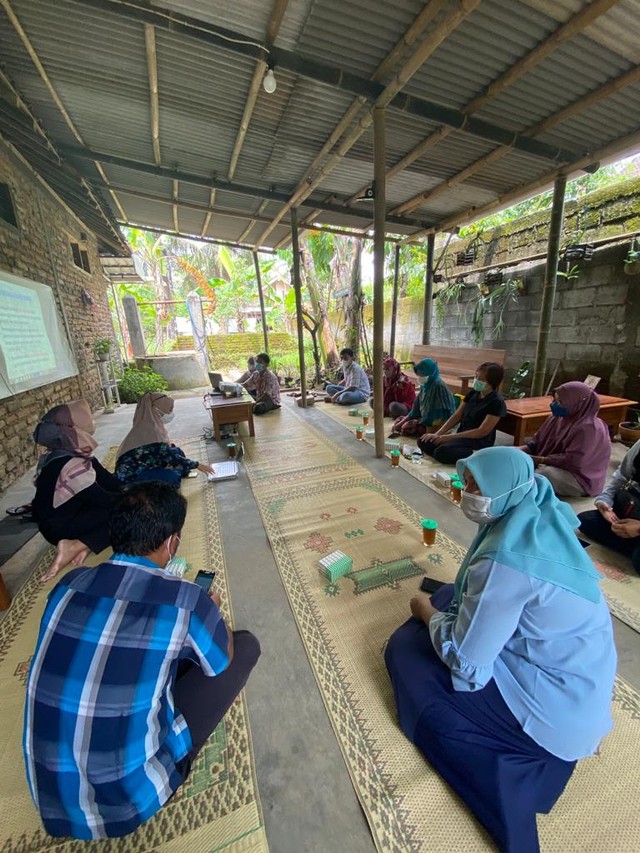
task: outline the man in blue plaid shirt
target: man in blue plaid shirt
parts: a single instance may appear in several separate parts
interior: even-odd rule
[[[174,487],[162,482],[143,482],[127,488],[115,506],[110,525],[110,540],[115,552],[111,559],[95,568],[80,567],[67,573],[49,595],[28,679],[25,713],[24,750],[28,781],[32,796],[48,834],[89,840],[126,835],[157,812],[186,779],[191,763],[244,685],[260,654],[259,642],[247,631],[230,632],[219,611],[220,597],[165,571],[165,567],[177,551],[186,514],[186,501]]]

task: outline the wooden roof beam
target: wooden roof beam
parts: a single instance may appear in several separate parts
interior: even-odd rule
[[[573,16],[536,47],[494,80],[484,91],[469,102],[463,109],[464,113],[470,115],[478,111],[490,101],[557,49],[562,44],[593,23],[594,20],[614,6],[620,0],[595,0]],[[431,148],[438,144],[453,132],[454,128],[442,126],[407,153],[401,160],[387,171],[387,180],[405,169],[421,157]],[[418,196],[408,199],[405,205],[413,202]],[[367,189],[366,185],[359,192],[359,196]],[[527,131],[527,135],[534,135],[531,131]],[[407,210],[416,209],[409,206]],[[358,197],[357,193],[351,198]]]
[[[410,79],[446,38],[477,6],[481,0],[457,0],[454,10],[422,41],[376,98],[375,105],[381,107],[388,105],[398,94]],[[316,164],[320,164],[320,155],[328,154],[330,149],[325,144],[289,201],[279,212],[269,227],[260,235],[260,241],[264,241],[281,220],[292,208],[302,203],[334,168],[370,126],[372,122],[372,112],[368,108],[366,113],[359,118],[355,126],[343,140],[336,151],[323,164],[314,175],[312,170]],[[442,0],[433,0],[418,17],[420,21],[419,26],[415,20],[408,32],[413,43],[417,37],[418,31],[426,26],[444,6]],[[344,126],[344,131],[361,110],[357,99],[352,104],[347,112],[329,139],[336,138],[336,131]],[[372,77],[376,82],[381,71],[387,76],[390,70],[390,57],[397,57],[400,41],[380,65]],[[350,117],[348,123],[344,121],[346,116]]]
[[[229,180],[233,180],[236,170],[240,154],[257,100],[264,75],[267,70],[267,62],[263,59],[258,59],[249,89],[240,125],[231,156],[228,174]],[[290,0],[274,0],[269,20],[267,24],[266,45],[269,48],[273,46]]]
[[[551,128],[592,106],[599,101],[630,85],[640,81],[640,66],[636,66],[630,70],[600,87],[569,105],[562,110],[541,121],[527,129],[527,134],[533,136]],[[509,146],[502,146],[497,148],[475,161],[464,169],[431,189],[417,195],[410,200],[396,207],[392,212],[400,214],[414,210],[421,206],[428,200],[463,182],[472,175],[480,171],[489,164],[495,162],[508,154],[513,149]]]
[[[49,94],[71,132],[81,146],[85,144],[82,138],[52,83],[34,47],[16,14],[8,0],[0,0],[2,6],[10,22],[21,41]],[[88,183],[81,178],[82,183],[92,200],[110,228],[122,243],[122,237],[113,226],[111,221],[104,211]],[[126,215],[115,193],[109,192],[121,217],[126,221]],[[109,190],[109,181],[100,164],[96,162],[94,164],[106,186]]]
[[[169,229],[164,229],[139,223],[123,222],[119,224],[157,234],[164,234],[198,242],[203,242],[215,245],[225,246],[253,251],[253,247],[248,244],[243,244],[238,242],[221,240],[201,236],[184,232],[179,232]],[[259,252],[270,254],[275,254],[275,250],[269,247],[260,247]]]
[[[627,153],[640,148],[640,130],[636,130],[624,137],[599,149],[579,160],[547,173],[536,181],[518,187],[487,204],[479,207],[474,206],[441,221],[428,228],[411,235],[402,242],[412,242],[424,237],[431,233],[438,233],[442,231],[450,231],[456,227],[482,218],[487,215],[504,209],[520,201],[531,197],[548,189],[559,175],[571,176],[594,162],[604,165],[622,157]]]

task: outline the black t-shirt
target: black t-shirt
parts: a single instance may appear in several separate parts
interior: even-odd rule
[[[483,397],[480,392],[471,389],[464,398],[464,407],[458,431],[460,433],[479,428],[483,422],[486,416],[494,416],[502,418],[506,415],[506,406],[503,397],[498,392],[494,391]],[[488,436],[494,442],[496,429],[494,429]]]

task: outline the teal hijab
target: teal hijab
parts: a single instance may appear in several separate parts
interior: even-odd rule
[[[437,362],[426,357],[414,365],[414,371],[418,376],[427,377],[429,382],[422,384],[416,403],[420,412],[420,420],[423,426],[429,426],[435,423],[442,423],[449,419],[456,408],[456,402],[450,390],[441,378]]]
[[[599,581],[601,577],[574,534],[580,523],[569,505],[558,500],[547,478],[534,475],[533,462],[528,455],[513,447],[491,447],[479,451],[456,464],[461,478],[466,470],[473,476],[483,496],[492,498],[491,514],[499,516],[495,521],[480,526],[457,575],[452,610],[456,613],[466,589],[468,572],[472,563],[480,559],[490,559],[538,579],[558,586],[592,602],[600,601]]]

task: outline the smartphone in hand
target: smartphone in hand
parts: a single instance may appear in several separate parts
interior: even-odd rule
[[[438,589],[445,585],[444,583],[431,578],[425,576],[422,580],[420,586],[420,590],[426,593],[431,594],[435,593]]]
[[[198,572],[194,580],[194,582],[202,588],[205,593],[209,594],[215,577],[215,572],[202,571],[198,571]]]

